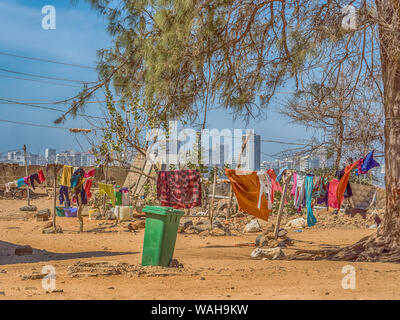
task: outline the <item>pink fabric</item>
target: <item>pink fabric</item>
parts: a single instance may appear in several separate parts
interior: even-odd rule
[[[277,191],[278,191],[282,192],[282,188],[279,183],[279,182],[276,181],[276,175],[274,170],[272,169],[268,169],[267,172],[271,179],[272,187],[274,192]]]
[[[337,200],[336,193],[339,182],[337,179],[332,179],[329,184],[328,197],[328,205],[329,207],[338,209],[339,208],[339,204]],[[342,202],[343,200],[344,196],[343,198],[342,196]]]
[[[24,179],[24,183],[28,185],[30,185],[30,177],[28,176],[23,178]]]
[[[293,180],[294,178],[293,186],[291,191],[291,195],[294,196],[295,194],[296,189],[297,185],[297,173],[293,173]],[[296,199],[295,200],[296,202]]]

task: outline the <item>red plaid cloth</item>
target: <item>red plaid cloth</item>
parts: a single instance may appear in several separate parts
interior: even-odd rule
[[[198,170],[179,170],[175,171],[160,171],[157,180],[157,198],[161,201],[161,205],[177,208],[191,208],[201,206],[201,187],[200,174]]]

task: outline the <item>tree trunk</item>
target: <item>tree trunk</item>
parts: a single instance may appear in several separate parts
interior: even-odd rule
[[[379,20],[379,35],[381,58],[382,72],[382,76],[384,87],[384,104],[385,124],[384,128],[385,142],[385,176],[386,198],[386,209],[382,224],[376,234],[362,239],[353,245],[340,250],[337,254],[333,254],[330,258],[336,260],[400,262],[400,149],[400,61],[399,57],[400,31],[400,6],[397,0],[376,0]]]
[[[400,262],[400,148],[400,45],[400,5],[397,0],[376,0],[378,14],[380,50],[381,54],[382,76],[384,87],[384,104],[385,124],[384,128],[385,142],[385,167],[386,209],[382,224],[375,235],[365,237],[356,243],[348,247],[343,248],[338,252],[322,257],[334,260],[363,261]],[[309,258],[317,259],[322,254],[312,254]],[[296,260],[296,253],[291,258]]]
[[[400,33],[400,10],[398,2],[394,0],[376,0],[380,20],[379,31],[379,36],[381,51],[382,75],[384,86],[384,103],[385,125],[384,129],[385,143],[385,174],[386,196],[386,210],[380,234],[393,245],[400,246],[400,138],[400,61],[399,57]],[[391,27],[385,27],[382,23],[386,23]]]

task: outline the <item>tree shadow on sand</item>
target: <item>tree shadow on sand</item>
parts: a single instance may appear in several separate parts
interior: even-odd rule
[[[22,246],[4,241],[0,241],[0,265],[6,265],[26,263],[32,263],[61,260],[78,259],[91,258],[106,257],[122,255],[127,255],[138,254],[141,252],[120,252],[98,251],[79,252],[69,253],[63,253],[49,252],[49,251],[32,248],[32,255],[28,255],[20,256],[15,255],[15,249]]]

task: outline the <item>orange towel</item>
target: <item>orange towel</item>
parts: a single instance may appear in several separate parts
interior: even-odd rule
[[[348,183],[350,176],[351,172],[358,164],[360,160],[357,160],[357,161],[350,165],[349,165],[345,168],[345,172],[343,176],[340,180],[336,191],[336,196],[338,203],[338,208],[340,209],[343,199],[344,193]]]
[[[252,172],[249,174],[237,174],[235,170],[229,169],[225,169],[226,176],[228,177],[230,181],[238,202],[239,210],[245,212],[263,220],[268,221],[269,215],[272,210],[268,210],[268,201],[265,196],[266,195],[261,195],[261,204],[259,209],[258,205],[260,197],[260,183],[259,178],[256,172]]]

